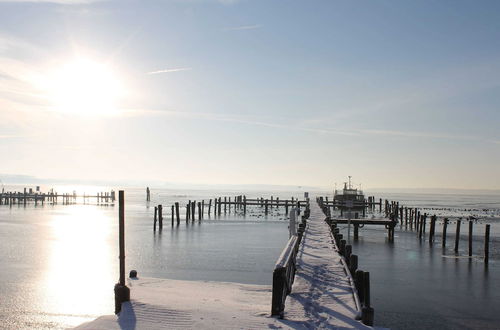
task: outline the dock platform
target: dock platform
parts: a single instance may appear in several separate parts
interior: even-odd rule
[[[131,290],[131,301],[122,304],[122,310],[119,316],[103,316],[91,322],[81,325],[76,329],[271,329],[315,329],[320,328],[373,329],[360,322],[361,309],[349,271],[338,252],[328,225],[325,221],[326,216],[315,202],[311,202],[310,215],[297,255],[295,281],[285,303],[284,318],[271,317],[272,286],[268,285],[253,285],[205,281],[185,281],[162,279],[129,279],[127,284]]]

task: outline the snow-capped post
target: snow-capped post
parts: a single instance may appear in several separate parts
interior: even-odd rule
[[[119,194],[119,260],[120,274],[119,283],[115,284],[114,288],[115,300],[115,314],[117,314],[121,311],[121,307],[122,303],[130,300],[130,290],[125,284],[125,241],[124,218],[124,191],[120,189]]]

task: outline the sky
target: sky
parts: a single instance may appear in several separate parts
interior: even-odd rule
[[[228,0],[0,1],[0,176],[24,175],[57,179],[168,182],[207,184],[260,184],[332,187],[345,181],[348,175],[365,187],[500,189],[500,1],[446,1]]]

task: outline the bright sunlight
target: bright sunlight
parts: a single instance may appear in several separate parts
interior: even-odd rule
[[[123,93],[123,88],[120,81],[110,67],[104,64],[85,58],[79,58],[65,64],[61,67],[55,68],[51,74],[49,74],[47,85],[50,103],[54,106],[55,110],[61,112],[87,116],[104,115],[112,115],[118,112],[117,103],[119,98]]]

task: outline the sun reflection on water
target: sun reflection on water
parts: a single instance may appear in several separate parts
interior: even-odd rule
[[[63,214],[55,216],[50,224],[51,239],[48,245],[49,256],[47,262],[47,268],[43,274],[40,287],[45,298],[43,308],[45,312],[57,314],[58,321],[69,326],[81,324],[83,318],[93,318],[103,314],[108,314],[112,313],[113,302],[100,299],[105,291],[112,292],[115,281],[113,267],[114,258],[111,250],[113,221],[104,211],[92,206],[80,206],[67,207]]]

